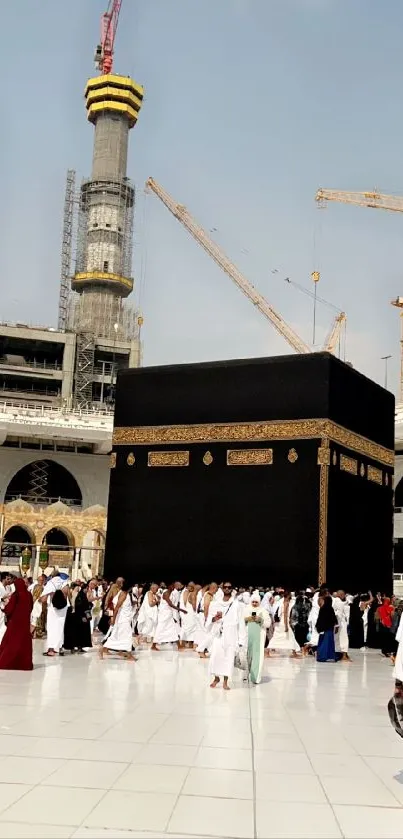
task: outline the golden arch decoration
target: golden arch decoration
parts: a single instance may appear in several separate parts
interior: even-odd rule
[[[0,505],[0,514],[3,523],[1,535],[3,542],[5,533],[13,526],[23,527],[31,536],[33,545],[41,545],[45,536],[51,529],[56,528],[66,532],[71,542],[71,548],[81,546],[83,537],[86,532],[93,530],[100,532],[105,539],[106,531],[106,508],[100,505],[94,505],[83,510],[71,508],[61,502],[46,506],[29,504],[21,499]]]

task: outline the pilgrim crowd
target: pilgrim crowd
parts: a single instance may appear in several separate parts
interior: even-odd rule
[[[403,601],[369,592],[352,596],[341,590],[331,592],[325,585],[316,590],[312,587],[295,593],[279,588],[235,588],[228,582],[201,586],[191,582],[185,586],[178,582],[130,586],[122,577],[111,584],[100,578],[71,582],[67,575],[55,570],[49,577],[41,574],[36,581],[17,574],[0,574],[0,669],[32,670],[32,642],[34,638],[44,639],[44,657],[89,652],[96,646],[100,656],[114,655],[136,661],[135,653],[148,648],[155,653],[172,646],[180,651],[191,650],[201,658],[209,658],[212,689],[221,682],[225,690],[236,666],[243,672],[244,678],[255,684],[261,682],[264,659],[287,651],[294,659],[312,655],[318,662],[351,662],[349,650],[375,648],[395,664],[396,685],[403,681]]]

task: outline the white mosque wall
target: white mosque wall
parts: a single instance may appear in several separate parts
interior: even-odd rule
[[[75,478],[80,488],[82,495],[82,504],[84,508],[97,504],[107,507],[109,482],[109,457],[105,455],[97,455],[78,453],[43,451],[37,451],[0,447],[0,503],[4,502],[5,494],[10,481],[19,470],[30,463],[39,460],[48,460],[57,462],[68,470]]]

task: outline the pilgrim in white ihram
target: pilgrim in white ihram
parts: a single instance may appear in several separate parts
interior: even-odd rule
[[[223,688],[228,689],[228,679],[232,676],[234,665],[234,658],[239,646],[246,646],[246,629],[243,615],[244,606],[231,596],[228,600],[214,601],[210,605],[208,617],[206,623],[206,630],[213,629],[213,640],[211,648],[210,667],[210,673],[214,678],[211,687],[215,687],[223,676],[224,681]],[[224,587],[224,598],[225,596],[225,585]]]

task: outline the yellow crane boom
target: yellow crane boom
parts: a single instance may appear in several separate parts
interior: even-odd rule
[[[146,188],[150,190],[156,195],[172,214],[186,229],[211,257],[235,283],[238,287],[256,307],[271,323],[279,334],[283,336],[290,346],[298,353],[310,353],[311,349],[273,308],[268,302],[242,274],[239,270],[210,238],[205,231],[193,218],[185,207],[175,202],[168,193],[157,181],[150,177],[146,183]]]
[[[309,289],[302,285],[293,281],[289,277],[285,277],[285,282],[300,290],[305,294],[336,310],[337,314],[331,326],[323,346],[323,350],[334,354],[343,324],[345,324],[347,320],[346,314],[332,304],[317,295]],[[317,271],[312,274],[315,283],[317,283],[316,276],[320,279]]]
[[[357,192],[341,191],[330,189],[319,189],[316,194],[315,199],[317,202],[323,205],[328,201],[343,203],[372,208],[381,209],[393,212],[403,212],[403,197],[381,194],[376,191],[370,192]]]
[[[336,316],[324,346],[323,349],[331,353],[334,353],[342,328],[346,321],[346,314],[343,312],[339,312]]]
[[[378,209],[381,209],[393,212],[403,212],[403,197],[378,193],[376,190],[372,192],[356,192],[342,191],[320,188],[316,194],[315,199],[319,204],[324,205],[326,201],[331,201]],[[392,305],[400,309],[401,319],[401,335],[400,366],[399,398],[399,402],[403,403],[403,298],[399,297],[395,300],[391,301]]]

